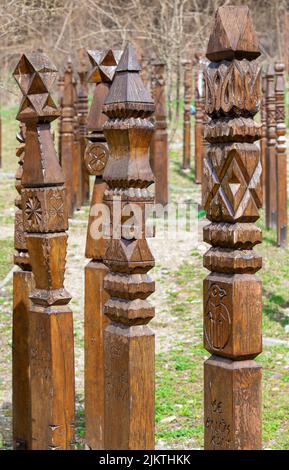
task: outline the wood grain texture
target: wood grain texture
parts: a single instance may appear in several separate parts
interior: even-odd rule
[[[90,193],[90,183],[89,174],[85,165],[84,161],[84,157],[86,145],[87,124],[88,106],[88,84],[86,79],[88,70],[87,61],[87,55],[85,49],[81,48],[79,52],[79,62],[78,73],[79,79],[78,102],[78,111],[79,133],[79,137],[81,157],[81,182],[82,186],[81,190],[82,198],[81,205],[86,205],[89,203]]]
[[[286,129],[285,120],[285,107],[284,96],[285,90],[284,63],[276,63],[275,66],[276,81],[275,86],[276,112],[276,133],[277,137],[276,144],[276,157],[277,201],[277,245],[285,248],[287,244],[287,165]]]
[[[266,200],[266,160],[267,138],[267,128],[266,105],[266,91],[267,81],[266,76],[267,75],[263,74],[262,79],[262,88],[261,111],[262,134],[262,137],[260,142],[261,148],[261,152],[262,174],[262,180],[263,196],[263,200]]]
[[[261,448],[261,368],[251,360],[262,351],[262,284],[255,274],[262,266],[262,259],[252,248],[261,241],[261,231],[253,224],[259,217],[259,210],[262,206],[262,170],[259,147],[255,143],[261,136],[261,126],[256,124],[253,119],[260,107],[260,69],[255,59],[259,55],[256,37],[248,8],[224,6],[218,9],[209,42],[207,56],[212,62],[205,68],[205,83],[206,95],[205,110],[211,120],[206,124],[204,134],[208,142],[205,156],[202,186],[203,206],[211,223],[204,228],[204,240],[213,246],[204,254],[204,266],[211,272],[204,282],[204,346],[213,356],[205,364],[205,396],[204,409],[205,431],[205,450],[240,450]]]
[[[32,427],[31,404],[30,367],[30,337],[29,320],[31,304],[29,296],[34,286],[34,281],[32,272],[21,270],[13,273],[13,316],[12,357],[12,382],[13,424],[13,447],[15,450],[32,448]]]
[[[155,129],[150,148],[150,162],[155,178],[155,200],[157,204],[168,205],[168,140],[166,116],[166,105],[165,82],[165,70],[166,64],[159,60],[155,60],[152,65],[152,80],[151,87],[155,105]]]
[[[26,129],[25,155],[22,180],[23,188],[21,202],[23,213],[23,224],[35,285],[30,294],[32,303],[29,314],[30,381],[31,393],[31,450],[61,450],[72,449],[74,445],[74,356],[72,312],[67,305],[71,298],[63,286],[67,243],[67,218],[66,197],[64,189],[64,177],[54,147],[53,138],[49,123],[59,115],[50,94],[57,73],[55,67],[43,52],[37,51],[28,55],[22,56],[14,72],[14,76],[21,89],[23,96],[17,118],[25,123]]]
[[[184,106],[183,129],[183,161],[182,165],[183,169],[188,169],[191,165],[191,110],[190,110],[192,95],[192,63],[189,61],[183,61],[184,71]]]
[[[104,313],[113,323],[106,328],[104,335],[105,375],[105,449],[152,449],[154,445],[154,339],[151,331],[146,325],[154,315],[154,309],[146,299],[154,290],[154,283],[147,274],[154,265],[154,260],[145,237],[144,216],[138,223],[138,236],[126,230],[128,216],[124,213],[121,219],[121,238],[111,238],[103,260],[110,270],[104,281],[104,286],[111,297],[104,307]],[[104,111],[109,118],[104,127],[104,134],[108,143],[110,154],[104,174],[104,178],[108,186],[103,199],[112,213],[115,196],[123,207],[132,203],[143,213],[146,204],[152,204],[153,197],[148,190],[154,179],[149,163],[149,147],[153,132],[151,117],[154,111],[154,104],[139,75],[141,68],[137,61],[132,45],[128,44],[119,62],[113,82],[105,102]]]
[[[261,382],[262,370],[260,365],[253,361],[234,361],[215,356],[211,356],[205,363],[204,368],[204,388],[205,394],[204,399],[205,413],[204,417],[205,437],[205,450],[258,450],[262,449],[261,434]]]
[[[96,205],[103,203],[104,193],[107,187],[103,179],[103,174],[107,161],[109,153],[105,137],[103,133],[103,126],[108,119],[103,113],[103,105],[109,91],[121,53],[116,50],[109,50],[102,51],[87,51],[92,66],[89,75],[89,81],[95,83],[95,87],[92,104],[88,117],[88,125],[87,146],[85,152],[84,160],[88,173],[95,176],[88,223],[85,256],[90,260],[85,269],[85,396],[86,446],[91,449],[104,449],[105,418],[104,414],[105,410],[104,402],[105,398],[104,379],[104,362],[103,331],[110,320],[103,315],[104,305],[110,297],[103,287],[103,280],[109,269],[104,265],[103,260],[108,241],[97,231],[104,228],[102,223],[99,228],[100,212]]]

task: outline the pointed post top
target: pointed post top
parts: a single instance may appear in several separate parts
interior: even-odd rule
[[[115,72],[121,56],[122,52],[121,50],[108,49],[103,51],[99,50],[86,50],[92,67],[87,76],[87,81],[93,83],[100,83],[102,82],[111,83],[113,79]]]
[[[215,17],[212,31],[209,40],[206,56],[210,61],[218,62],[224,60],[243,59],[254,60],[261,54],[256,33],[253,24],[250,12],[248,6],[223,6],[218,8]]]
[[[141,67],[137,61],[135,52],[132,45],[128,43],[124,51],[116,70],[116,74],[109,93],[106,99],[104,110],[105,114],[109,115],[117,110],[119,111],[124,109],[134,111],[138,114],[138,112],[145,111],[151,114],[154,110],[154,102],[143,82],[140,75]]]
[[[136,54],[133,47],[131,43],[128,43],[122,55],[119,63],[117,68],[117,72],[123,72],[127,71],[132,72],[137,72],[141,71],[141,67],[137,59]]]

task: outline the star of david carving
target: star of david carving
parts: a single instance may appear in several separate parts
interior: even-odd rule
[[[109,49],[104,51],[95,50],[91,50],[87,51],[88,56],[92,67],[88,74],[87,79],[88,82],[96,83],[105,82],[111,82],[114,76],[116,68],[122,54],[122,50],[115,50]]]
[[[204,174],[205,179],[204,184],[203,195],[204,207],[210,220],[231,222],[242,221],[255,221],[259,216],[258,210],[262,205],[262,190],[260,182],[261,172],[261,164],[259,159],[258,150],[255,146],[251,147],[249,143],[246,149],[240,149],[237,144],[232,148],[228,150],[215,147],[209,152],[204,164],[205,165]]]
[[[57,74],[57,70],[48,57],[41,51],[36,51],[29,55],[23,55],[17,65],[13,73],[15,79],[22,92],[23,96],[19,111],[17,117],[18,120],[24,121],[32,119],[37,119],[41,118],[42,120],[51,121],[55,119],[59,116],[59,112],[50,94],[51,89]]]

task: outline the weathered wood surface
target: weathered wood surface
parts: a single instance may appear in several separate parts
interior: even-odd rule
[[[184,107],[183,130],[183,160],[182,169],[189,169],[191,165],[191,110],[190,110],[192,95],[192,74],[192,61],[183,61],[184,71]]]
[[[204,108],[212,120],[206,125],[205,134],[209,143],[204,163],[203,184],[203,206],[211,223],[204,228],[204,240],[212,246],[204,256],[204,266],[211,272],[204,281],[204,346],[213,355],[205,363],[204,385],[205,389],[204,423],[205,427],[205,450],[227,450],[261,449],[261,368],[252,359],[262,351],[261,329],[262,311],[262,284],[255,274],[261,268],[262,260],[253,250],[254,245],[261,242],[261,231],[253,223],[258,219],[262,201],[260,149],[254,142],[261,137],[261,126],[253,121],[253,116],[259,111],[260,99],[260,68],[255,60],[260,54],[258,43],[248,8],[243,6],[239,7],[226,6],[218,9],[207,49],[207,58],[212,62],[205,70],[206,103]]]
[[[195,110],[196,108],[195,120],[195,181],[198,185],[202,183],[202,178],[203,164],[202,160],[203,154],[203,141],[204,101],[204,94],[203,73],[201,61],[200,59],[196,67],[195,82]]]
[[[103,261],[107,243],[103,236],[97,235],[99,211],[96,205],[103,203],[103,195],[107,186],[103,179],[103,172],[107,162],[109,152],[103,132],[103,127],[108,118],[102,112],[104,103],[109,91],[121,53],[117,50],[107,50],[103,51],[87,51],[92,66],[87,79],[96,85],[88,118],[88,140],[84,159],[88,173],[95,176],[92,198],[88,223],[85,256],[91,260],[85,267],[85,322],[84,326],[85,334],[85,411],[86,433],[85,439],[87,447],[91,449],[104,449],[104,403],[105,399],[104,378],[103,331],[109,321],[103,314],[104,305],[109,298],[108,294],[103,287],[104,278],[108,271]]]
[[[265,203],[266,219],[266,227],[276,229],[277,219],[277,183],[276,160],[276,114],[275,91],[275,76],[274,65],[270,64],[267,71],[266,103],[267,133],[266,169],[265,173],[266,183],[265,197],[266,205]]]
[[[24,449],[30,449],[32,437],[31,432],[31,400],[30,377],[29,318],[29,313],[31,305],[29,297],[34,285],[29,256],[27,248],[26,237],[23,226],[23,219],[21,195],[23,167],[25,152],[25,131],[24,126],[21,126],[17,138],[20,144],[16,152],[18,159],[18,166],[16,174],[16,182],[15,186],[18,193],[15,202],[16,210],[15,215],[14,238],[14,245],[15,249],[14,262],[20,269],[13,273],[13,305],[12,348],[12,388],[13,394],[12,398],[13,420],[13,448],[17,450]]]
[[[69,217],[72,217],[76,206],[74,187],[73,175],[74,177],[73,167],[74,139],[74,98],[73,75],[71,62],[69,60],[64,75],[64,84],[62,101],[61,136],[61,165],[65,178],[66,198],[66,202]]]
[[[64,76],[60,76],[58,79],[57,83],[58,87],[58,103],[60,111],[60,115],[58,123],[58,155],[60,164],[62,165],[61,152],[62,142],[61,144],[62,138],[62,129],[63,107],[63,103],[64,83]]]
[[[79,64],[78,73],[80,84],[79,82],[78,101],[78,110],[79,132],[79,137],[81,157],[81,167],[82,171],[81,182],[82,205],[88,205],[90,198],[90,193],[89,174],[87,170],[84,162],[84,158],[86,146],[87,123],[88,107],[88,84],[86,79],[88,70],[86,56],[87,55],[85,49],[81,48],[79,52]]]
[[[154,260],[145,237],[145,223],[144,212],[146,205],[151,205],[154,199],[148,190],[154,179],[149,163],[149,147],[153,131],[151,117],[154,111],[154,103],[140,77],[141,68],[136,59],[132,46],[128,44],[118,65],[115,77],[105,103],[104,112],[109,118],[104,127],[104,134],[108,143],[110,154],[104,173],[104,179],[108,186],[103,199],[113,213],[113,202],[118,201],[122,207],[127,206],[121,217],[120,238],[113,236],[108,244],[104,260],[110,271],[104,281],[104,286],[111,297],[104,307],[104,313],[111,321],[104,333],[105,379],[105,422],[104,441],[105,449],[152,449],[154,445],[154,335],[147,325],[154,315],[154,309],[146,299],[154,290],[154,283],[147,273],[154,265]],[[142,214],[141,221],[135,221],[134,229],[127,226],[132,208]]]
[[[276,114],[276,134],[277,138],[276,143],[276,168],[277,176],[276,174],[277,184],[277,240],[278,246],[285,248],[287,245],[287,157],[286,136],[285,113],[285,104],[284,100],[285,86],[284,70],[285,68],[283,63],[277,62],[275,66],[276,81],[275,86]]]
[[[71,297],[63,286],[65,269],[68,217],[65,201],[64,176],[55,151],[49,123],[59,116],[59,112],[50,94],[57,72],[55,67],[43,52],[35,51],[28,56],[23,54],[13,74],[22,92],[23,96],[17,118],[26,125],[26,141],[22,180],[23,188],[21,193],[23,213],[23,223],[35,284],[30,296],[32,304],[29,315],[30,380],[31,386],[31,450],[61,450],[74,448],[74,361],[72,313],[68,306]]]
[[[156,59],[152,64],[152,83],[151,87],[155,105],[155,129],[151,143],[150,152],[150,162],[155,178],[155,201],[157,204],[168,205],[168,139],[166,115],[166,104],[165,81],[165,70],[166,66],[165,62]]]

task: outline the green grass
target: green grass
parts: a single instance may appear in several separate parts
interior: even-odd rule
[[[9,237],[5,239],[0,239],[0,281],[11,269],[13,265],[13,255],[14,249],[13,247],[14,243],[14,239],[11,237]]]

